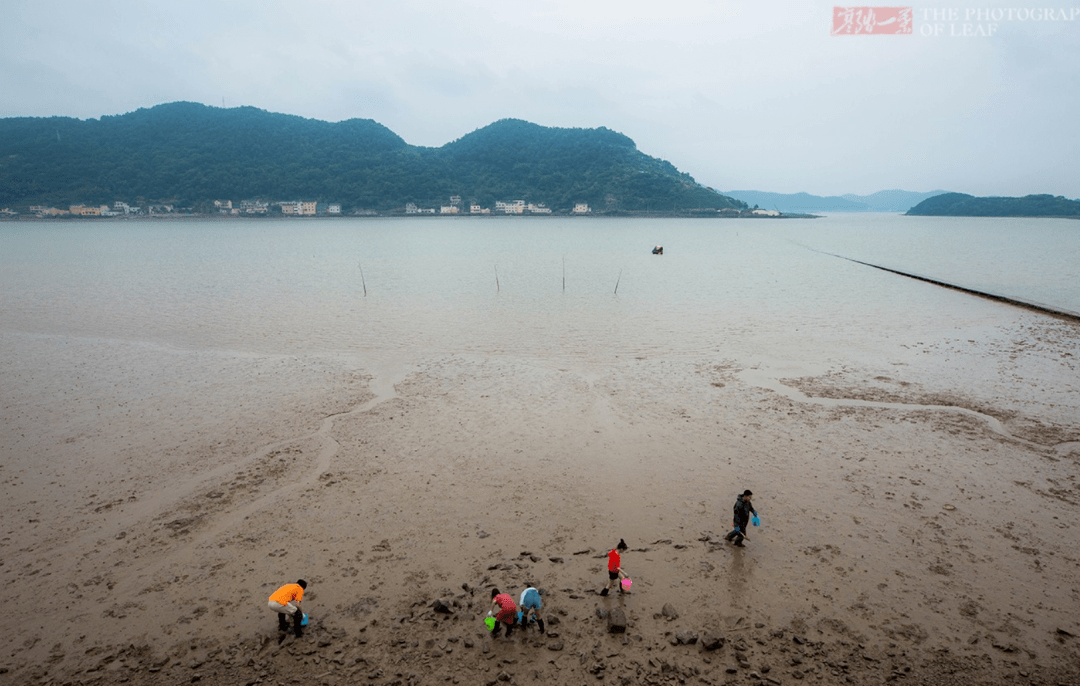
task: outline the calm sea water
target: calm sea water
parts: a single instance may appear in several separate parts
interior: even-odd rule
[[[803,221],[558,218],[474,218],[73,222],[0,224],[0,331],[134,340],[188,348],[232,349],[266,353],[389,351],[408,353],[482,352],[580,356],[721,351],[792,356],[810,348],[826,353],[874,349],[888,340],[941,332],[959,321],[995,326],[1017,317],[1015,308],[894,275],[827,254],[832,253],[977,289],[1080,311],[1080,223],[1066,220],[919,218],[863,213]],[[666,247],[663,257],[650,254],[657,242]]]

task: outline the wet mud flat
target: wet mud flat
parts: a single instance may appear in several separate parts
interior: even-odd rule
[[[1041,416],[1003,387],[974,393],[898,366],[810,368],[720,357],[624,358],[595,361],[444,355],[384,366],[344,356],[302,357],[173,352],[115,342],[32,340],[3,358],[7,379],[0,549],[19,627],[0,657],[0,678],[9,683],[104,684],[123,683],[518,684],[820,683],[1080,684],[1080,561],[1074,547],[1080,518],[1080,429],[1060,409]],[[547,633],[532,627],[495,639],[483,628],[493,586],[517,596],[527,583],[542,589]],[[301,577],[310,583],[304,604],[313,621],[301,638],[279,633],[265,600],[278,585]],[[724,543],[736,492],[751,488],[763,523],[743,549]],[[634,580],[631,594],[602,597],[607,551],[622,537],[631,546],[622,564]],[[1063,395],[1051,375],[1037,380],[1056,401]]]

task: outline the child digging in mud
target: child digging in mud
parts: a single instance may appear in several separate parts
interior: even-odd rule
[[[540,592],[535,587],[529,586],[522,593],[519,600],[519,607],[521,616],[520,623],[523,631],[527,628],[530,621],[530,616],[535,616],[537,625],[541,635],[545,634],[545,626],[544,621],[540,615],[540,611],[542,607],[542,602]]]
[[[501,593],[496,587],[492,591],[492,607],[488,614],[490,616],[494,615],[496,622],[493,631],[493,637],[499,636],[502,628],[502,623],[506,624],[506,634],[508,639],[512,632],[514,624],[517,619],[517,607],[509,594]]]

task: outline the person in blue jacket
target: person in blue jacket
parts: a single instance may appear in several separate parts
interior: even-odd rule
[[[752,505],[752,492],[748,489],[738,496],[734,506],[734,529],[725,537],[728,542],[734,541],[734,545],[739,546],[743,546],[743,541],[746,537],[747,527],[750,520],[750,514],[758,516]]]
[[[520,622],[523,630],[530,624],[530,616],[535,616],[537,625],[541,635],[545,634],[545,625],[540,613],[542,606],[542,601],[540,593],[535,587],[528,586],[521,594],[518,606],[521,617]]]

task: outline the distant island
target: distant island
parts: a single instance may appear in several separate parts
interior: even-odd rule
[[[924,200],[905,214],[913,216],[957,216],[980,217],[1057,217],[1080,218],[1080,201],[1044,194],[1019,197],[977,197],[961,193],[947,193]]]
[[[880,191],[867,195],[846,194],[839,196],[818,196],[803,192],[790,194],[752,190],[737,190],[723,191],[725,194],[749,204],[774,209],[784,213],[845,212],[891,212],[902,213],[928,198],[948,192],[943,190],[924,192],[917,192],[894,189]]]
[[[437,148],[412,146],[380,123],[362,119],[331,123],[245,107],[224,109],[183,101],[98,119],[21,117],[0,119],[0,207],[7,216],[33,214],[97,216],[123,213],[328,214],[443,214],[488,212],[514,214],[657,214],[681,216],[770,216],[773,210],[761,210],[702,185],[666,161],[643,154],[629,137],[608,129],[550,128],[515,119],[501,120]]]

